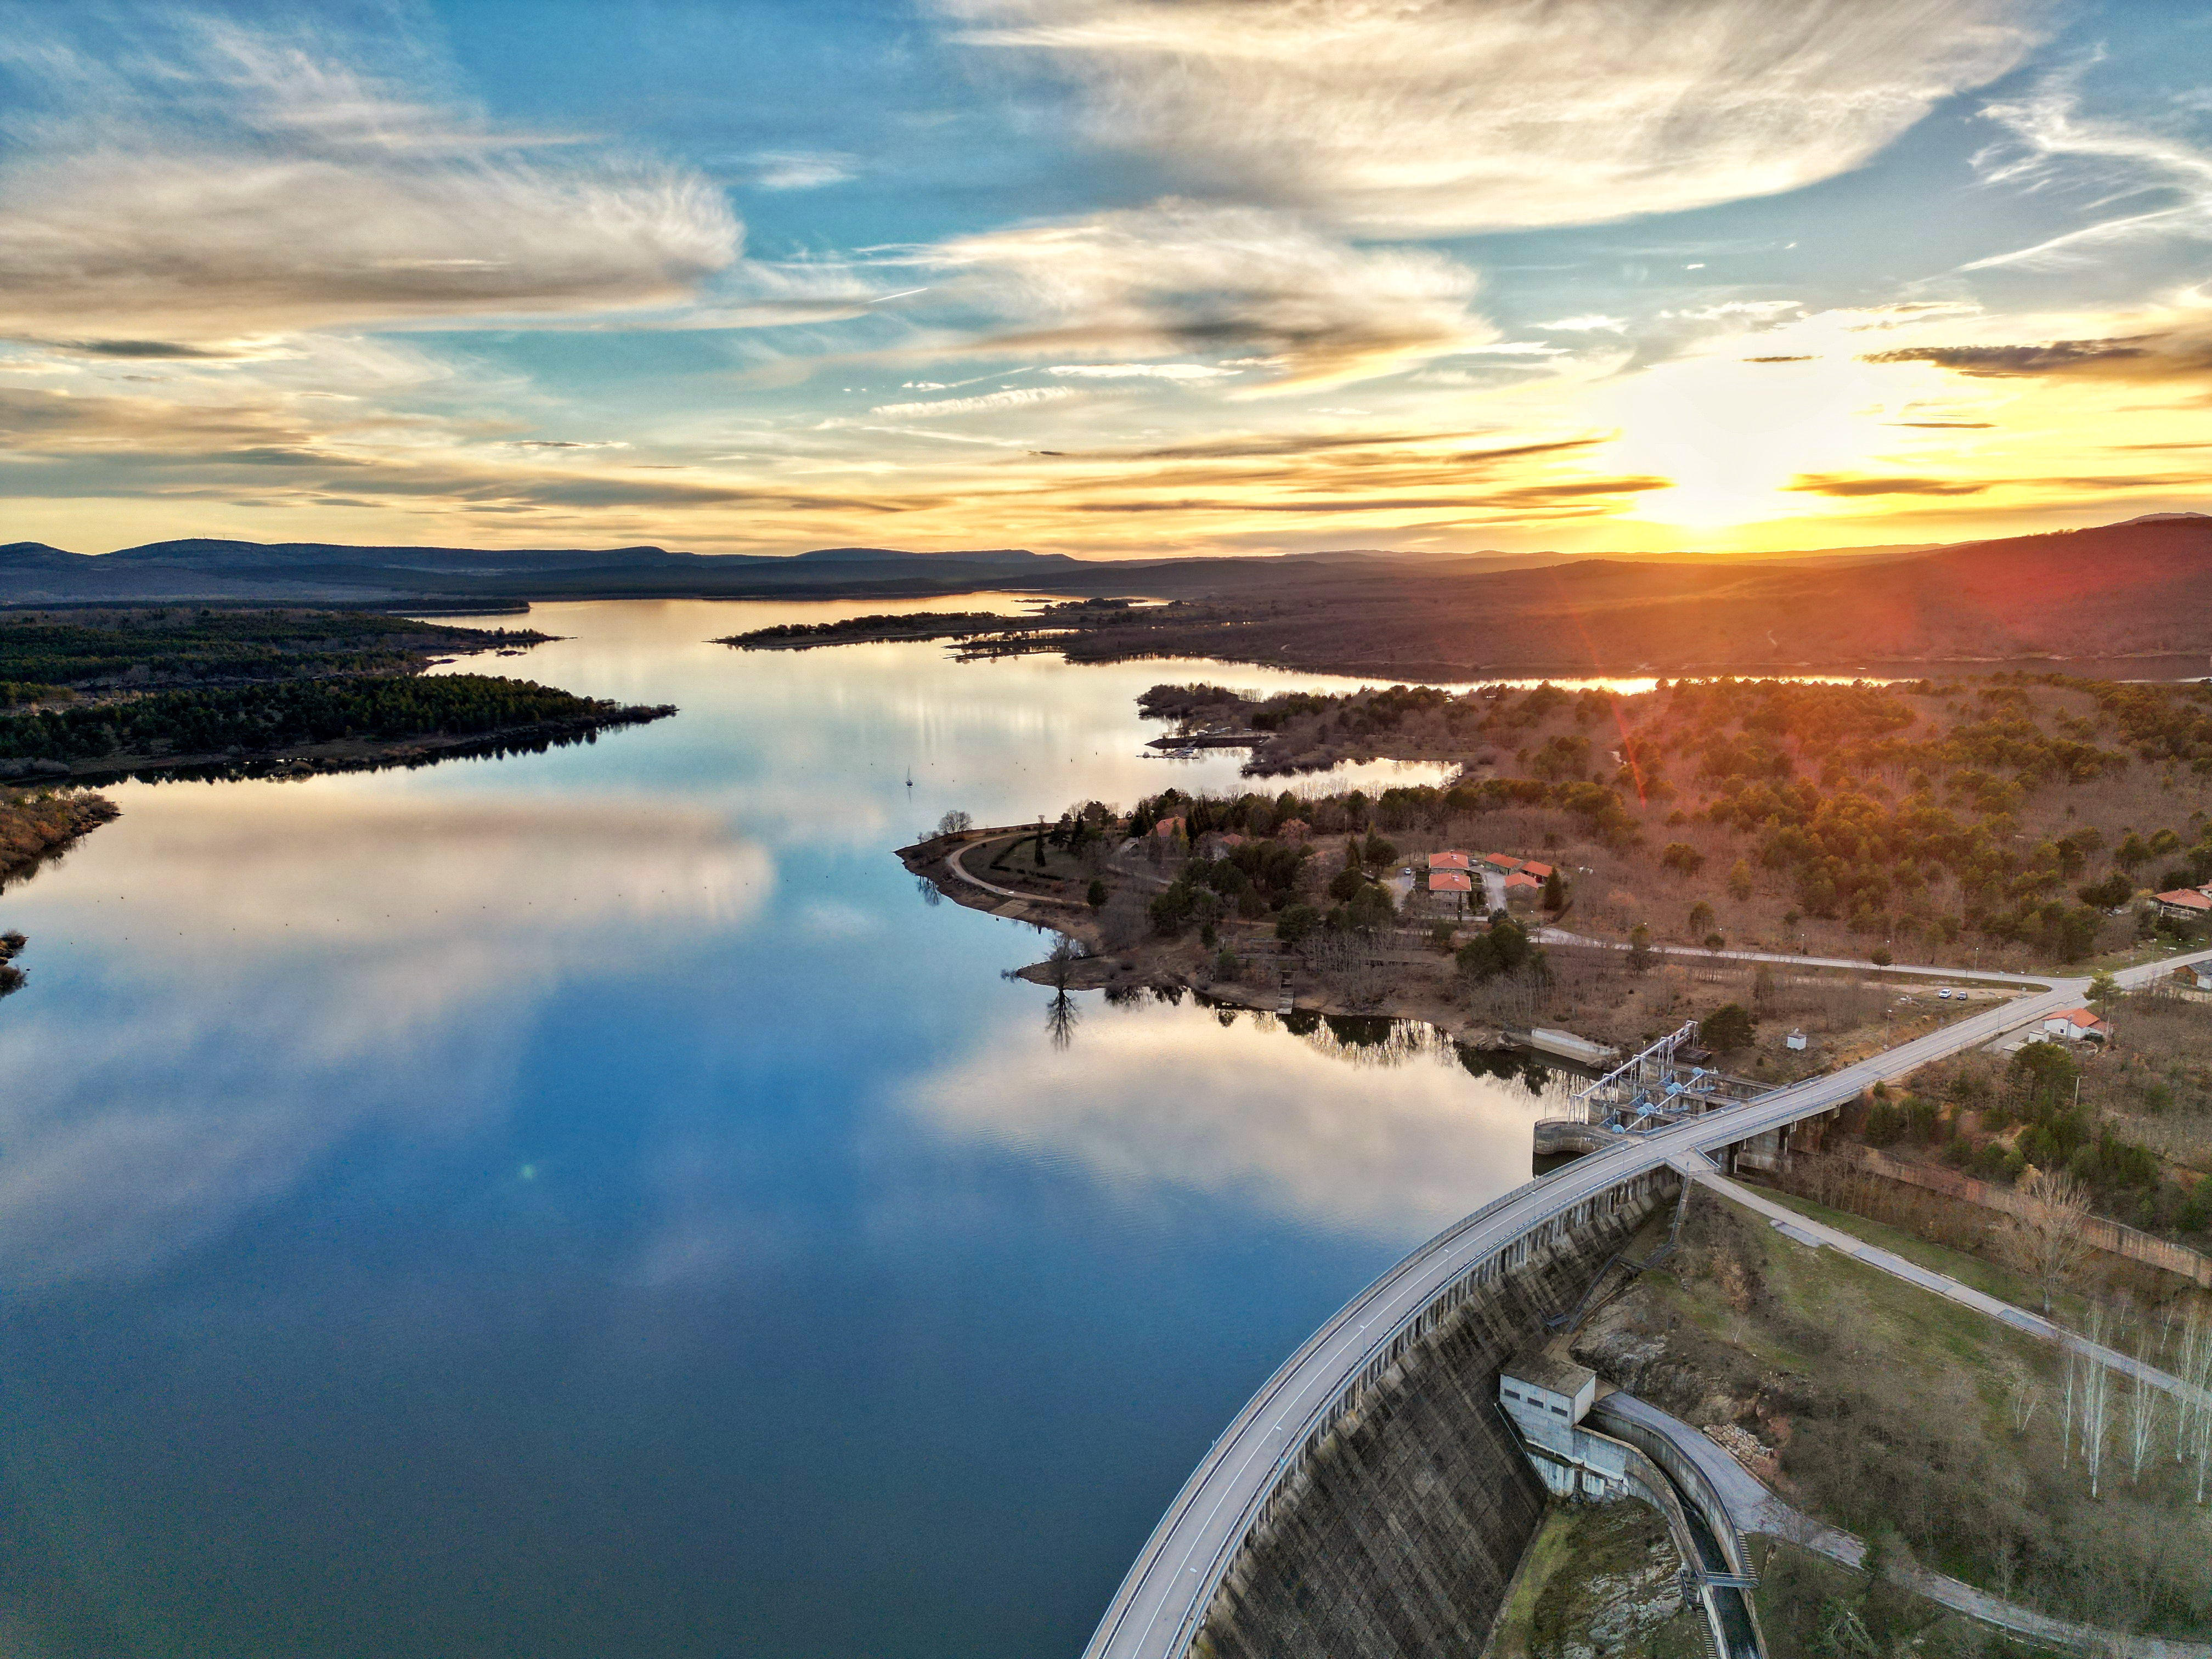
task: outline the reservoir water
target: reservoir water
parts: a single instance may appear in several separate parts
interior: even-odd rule
[[[532,625],[568,637],[496,667],[589,694],[681,705],[678,717],[547,753],[304,780],[119,785],[122,818],[0,898],[0,924],[27,933],[30,984],[0,1009],[0,1650],[20,1655],[276,1659],[763,1656],[766,1659],[1036,1659],[1075,1654],[1168,1498],[1249,1393],[1332,1310],[1417,1241],[1527,1176],[1539,1079],[1480,1075],[1433,1039],[1086,995],[1066,1048],[1048,1039],[1045,991],[1000,976],[1045,950],[1035,932],[925,895],[890,853],[955,806],[987,823],[1237,778],[1237,755],[1151,759],[1133,696],[1162,678],[1315,685],[1317,677],[1161,662],[1078,668],[1041,657],[960,665],[939,644],[745,654],[707,641],[742,627],[895,607],[629,603],[538,607]]]

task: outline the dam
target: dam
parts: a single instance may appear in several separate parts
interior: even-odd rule
[[[1493,1200],[1414,1251],[1349,1303],[1283,1364],[1223,1432],[1179,1492],[1109,1604],[1084,1659],[1418,1659],[1480,1651],[1547,1498],[1498,1403],[1499,1370],[1574,1312],[1620,1244],[1692,1175],[1736,1161],[1764,1163],[1782,1154],[1795,1124],[1832,1112],[1869,1089],[2080,1001],[2088,981],[2068,978],[1828,1074],[1641,1131],[1612,1135],[1588,1156]],[[2120,984],[2141,982],[2194,956],[2121,971]]]

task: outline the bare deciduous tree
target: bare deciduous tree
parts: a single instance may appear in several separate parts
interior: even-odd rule
[[[2162,1407],[2163,1391],[2136,1376],[2131,1382],[2126,1426],[2130,1483],[2139,1485],[2142,1468],[2149,1460]],[[2137,1358],[2142,1359],[2142,1346],[2139,1342]]]
[[[2206,1502],[2208,1474],[2212,1474],[2212,1404],[2206,1404],[2202,1396],[2212,1391],[2212,1324],[2208,1324],[2202,1303],[2191,1306],[2184,1334],[2179,1374],[2197,1393],[2183,1399],[2177,1435],[2177,1460],[2193,1468],[2195,1501],[2201,1505]]]
[[[2008,1218],[2003,1232],[2006,1243],[2024,1270],[2031,1273],[2040,1285],[2043,1313],[2051,1314],[2053,1291],[2079,1266],[2088,1247],[2081,1231],[2089,1210],[2087,1191],[2064,1172],[2039,1170],[2032,1170],[2018,1186],[2024,1212]]]
[[[2090,1482],[2090,1495],[2093,1500],[2100,1497],[2102,1467],[2110,1430],[2112,1372],[2101,1361],[2085,1356],[2083,1377],[2080,1391],[2081,1447]],[[2090,1342],[2104,1346],[2109,1327],[2109,1311],[2100,1304],[2092,1304],[2086,1334]]]

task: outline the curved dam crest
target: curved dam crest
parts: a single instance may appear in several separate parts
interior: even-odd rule
[[[1546,1319],[1574,1307],[1610,1255],[1673,1190],[1676,1175],[1659,1170],[1641,1192],[1532,1248],[1521,1263],[1468,1288],[1462,1301],[1369,1384],[1275,1496],[1217,1589],[1189,1651],[1212,1659],[1401,1659],[1481,1650],[1544,1511],[1547,1497],[1497,1402],[1494,1378],[1509,1355],[1546,1335]]]

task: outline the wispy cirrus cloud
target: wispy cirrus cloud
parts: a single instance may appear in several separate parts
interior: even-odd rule
[[[1273,390],[1365,378],[1491,343],[1497,331],[1471,308],[1480,279],[1472,269],[1426,249],[1357,246],[1326,234],[1294,214],[1170,199],[1147,207],[1038,222],[947,240],[904,257],[949,279],[956,295],[990,319],[959,350],[1090,355],[1111,360],[1195,351],[1255,355]]]
[[[1952,93],[1985,83],[2017,64],[2036,39],[2039,7],[2027,0],[1712,0],[1639,7],[1596,0],[938,0],[975,45],[1027,53],[1077,83],[1088,100],[1089,132],[1102,143],[1145,151],[1194,187],[1309,210],[1361,231],[1420,234],[1601,222],[1778,193],[1861,165]]]
[[[2009,267],[2048,271],[2094,264],[2121,246],[2170,240],[2212,241],[2212,155],[2181,137],[2140,124],[2086,114],[2078,84],[2085,64],[2077,64],[2042,79],[2032,94],[1990,105],[1983,113],[2002,128],[2006,137],[1974,158],[1985,181],[2048,194],[2069,191],[2082,198],[2090,222],[2069,231],[1966,263],[1960,270],[1968,272]]]
[[[719,193],[701,174],[569,138],[501,127],[438,91],[405,43],[331,37],[304,25],[279,33],[204,16],[132,15],[129,29],[69,28],[60,13],[34,7],[6,15],[0,59],[12,102],[9,151],[0,160],[0,333],[110,356],[217,356],[240,343],[305,329],[503,316],[561,315],[677,301],[738,257],[742,230]]]

